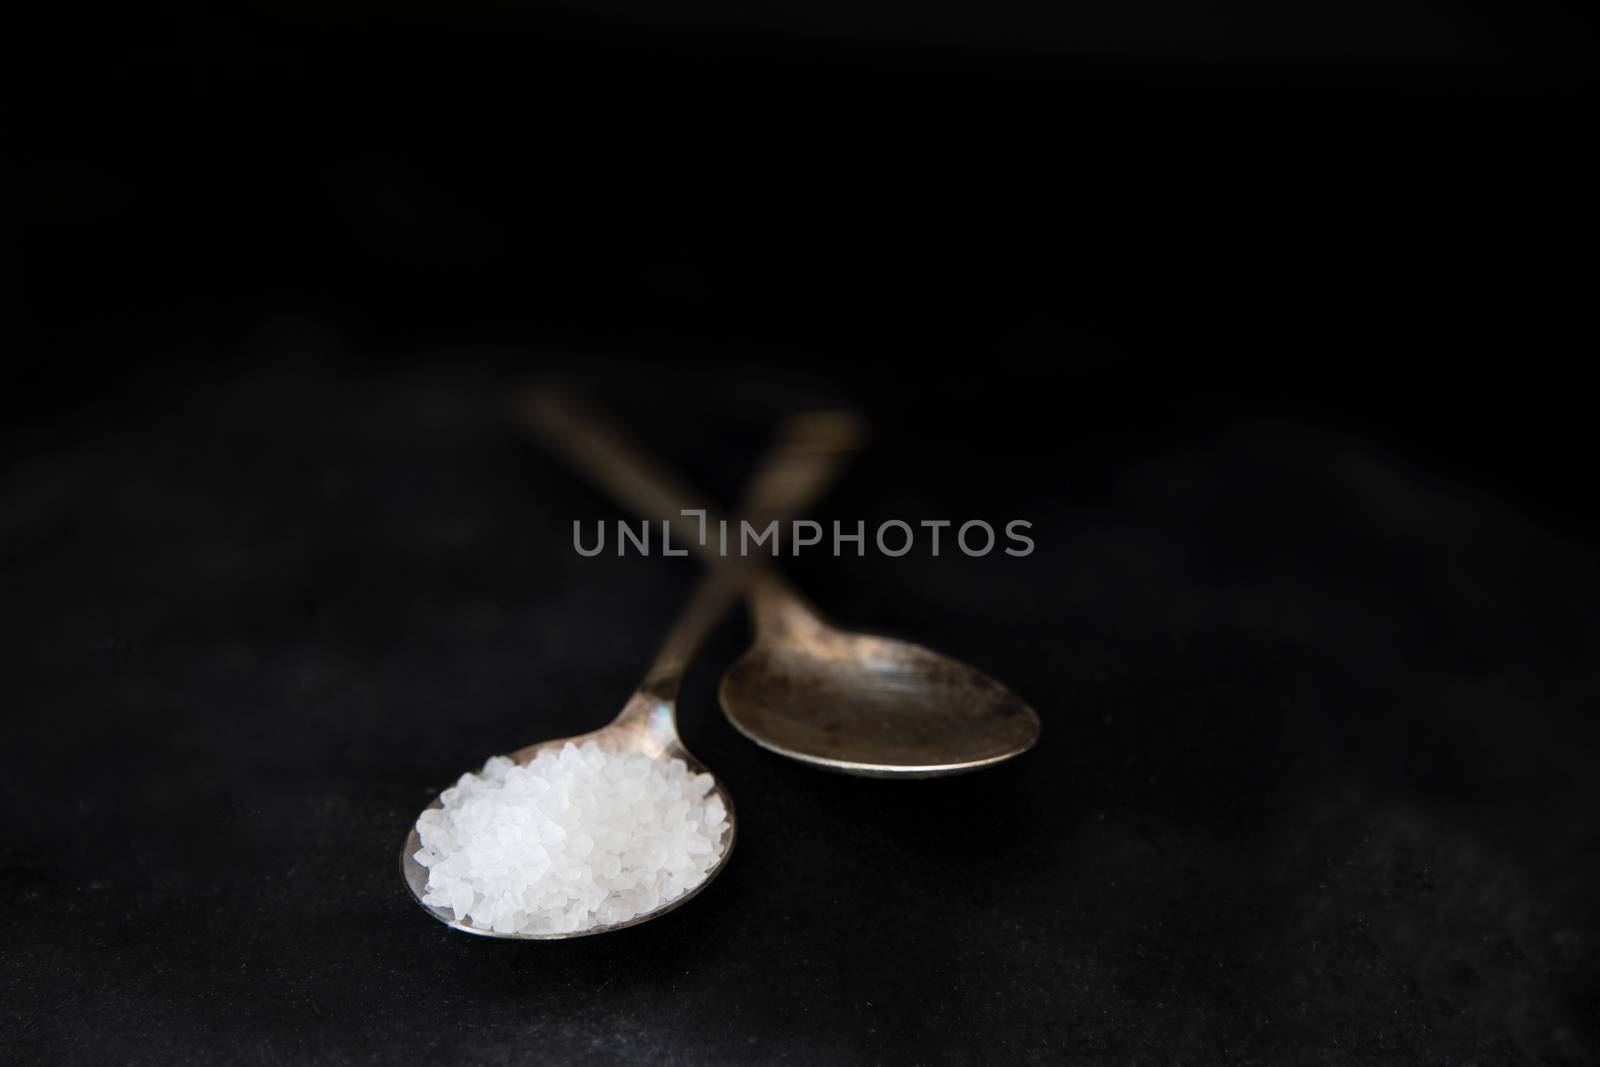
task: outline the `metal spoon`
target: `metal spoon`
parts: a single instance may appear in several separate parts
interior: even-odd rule
[[[916,644],[843,630],[830,624],[769,566],[761,566],[745,590],[755,629],[755,644],[726,673],[719,688],[720,703],[731,724],[756,744],[787,757],[830,770],[863,776],[908,778],[950,775],[985,768],[1019,755],[1035,745],[1041,728],[1037,713],[1010,690],[981,671]],[[528,390],[517,406],[522,422],[635,513],[672,523],[677,541],[719,562],[719,546],[701,534],[721,523],[697,497],[631,446],[622,433],[568,395],[549,390]],[[746,519],[763,505],[759,493],[746,501]]]
[[[746,561],[730,560],[710,570],[684,609],[643,680],[615,720],[602,729],[574,737],[539,742],[508,754],[518,765],[531,761],[541,750],[593,741],[608,752],[683,760],[691,774],[710,773],[682,744],[675,726],[675,701],[684,671],[705,636],[738,597],[754,571]],[[782,441],[753,481],[762,501],[764,521],[785,520],[803,511],[831,482],[843,458],[857,441],[856,424],[851,416],[803,416],[789,421]],[[713,788],[727,812],[718,860],[699,884],[653,911],[622,921],[564,933],[499,933],[456,918],[452,910],[424,903],[429,872],[414,857],[422,845],[414,823],[400,854],[401,873],[413,897],[429,913],[452,928],[484,936],[533,940],[546,940],[592,935],[639,924],[680,906],[706,887],[724,868],[733,850],[736,820],[733,804],[723,784],[713,776]],[[437,809],[441,802],[437,797],[428,807]]]

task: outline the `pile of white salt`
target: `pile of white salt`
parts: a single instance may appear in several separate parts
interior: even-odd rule
[[[656,910],[701,884],[722,855],[728,823],[725,808],[709,774],[691,774],[682,759],[654,760],[642,755],[611,753],[590,742],[544,750],[524,766],[504,757],[491,757],[479,774],[468,773],[440,796],[441,807],[424,810],[416,824],[422,847],[414,857],[429,872],[424,903],[452,910],[457,919],[496,933],[567,933],[621,922]]]

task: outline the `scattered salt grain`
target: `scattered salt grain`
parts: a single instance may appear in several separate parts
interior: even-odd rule
[[[543,750],[525,766],[501,756],[491,758],[479,774],[468,773],[440,795],[441,807],[424,810],[416,824],[422,847],[414,857],[429,872],[424,903],[451,910],[457,920],[501,934],[567,933],[621,922],[660,908],[703,882],[724,851],[726,811],[709,774],[691,774],[681,759],[659,761],[640,755],[607,752],[591,742]]]

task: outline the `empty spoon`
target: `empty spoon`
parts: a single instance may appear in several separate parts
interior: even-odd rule
[[[682,760],[690,774],[710,773],[682,744],[675,726],[675,698],[690,658],[751,577],[752,568],[744,561],[731,559],[709,571],[674,626],[640,685],[611,724],[587,734],[535,743],[508,755],[518,765],[529,763],[544,750],[593,742],[608,754],[640,754],[654,760]],[[799,513],[822,492],[855,441],[854,422],[847,417],[809,416],[791,420],[781,442],[754,480],[762,497],[764,521],[784,520]],[[652,910],[618,922],[599,924],[567,932],[499,932],[457,917],[452,909],[426,903],[429,870],[416,857],[422,845],[414,823],[400,855],[401,873],[413,897],[429,913],[452,928],[485,936],[538,940],[585,936],[636,925],[680,906],[703,889],[725,867],[733,848],[736,822],[732,803],[723,784],[713,776],[712,789],[726,811],[716,860],[700,882]],[[428,807],[440,808],[438,797]]]
[[[863,776],[909,778],[951,775],[989,767],[1025,752],[1039,739],[1040,721],[1034,710],[1002,684],[977,669],[916,644],[844,630],[830,624],[768,565],[754,564],[757,569],[745,588],[756,636],[752,646],[726,673],[719,688],[719,700],[730,723],[756,744],[787,757],[830,770]],[[673,524],[676,541],[720,562],[717,545],[701,533],[720,522],[695,494],[636,450],[620,431],[568,394],[548,389],[530,389],[518,398],[521,422],[634,512]],[[753,521],[762,511],[759,485],[746,503],[746,516],[759,530],[767,520]]]

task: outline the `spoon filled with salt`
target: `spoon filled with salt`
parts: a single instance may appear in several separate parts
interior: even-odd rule
[[[911,642],[851,631],[831,624],[769,565],[760,567],[744,588],[755,630],[754,646],[726,672],[718,694],[727,719],[746,737],[770,751],[824,769],[869,777],[922,778],[958,774],[993,766],[1026,752],[1039,739],[1040,721],[1034,710],[1006,686],[971,666]],[[677,543],[697,550],[716,567],[725,565],[719,535],[714,543],[704,533],[727,527],[699,497],[631,445],[623,433],[567,393],[537,387],[519,395],[518,414],[523,425],[637,514],[672,523]],[[745,501],[743,519],[757,531],[766,527],[761,485]],[[735,523],[734,538],[742,550],[742,524]]]
[[[400,852],[401,873],[412,895],[427,912],[453,928],[475,934],[514,939],[556,939],[590,935],[633,926],[677,908],[702,890],[726,866],[735,839],[735,816],[726,788],[685,748],[676,730],[675,700],[685,670],[705,636],[738,597],[753,573],[746,561],[730,560],[710,569],[680,616],[638,688],[611,724],[588,734],[537,743],[489,760],[480,772],[465,774],[422,812]],[[751,485],[764,521],[784,521],[800,513],[823,492],[859,439],[859,423],[849,412],[793,417]]]

